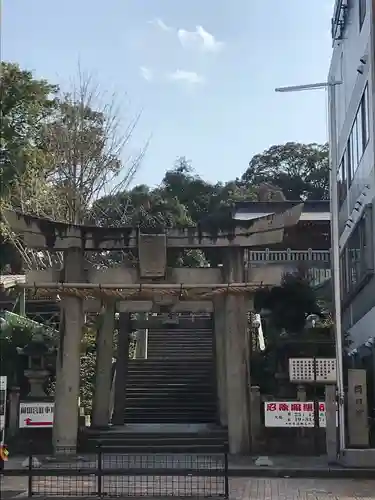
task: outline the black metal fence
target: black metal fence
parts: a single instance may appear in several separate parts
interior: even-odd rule
[[[228,469],[228,458],[226,452],[211,455],[176,453],[171,454],[141,453],[137,454],[121,453],[112,448],[98,447],[97,453],[83,456],[67,457],[63,459],[43,458],[30,454],[24,467],[10,468],[11,462],[2,472],[2,481],[11,476],[23,477],[28,497],[57,498],[75,497],[88,498],[162,497],[229,498]]]

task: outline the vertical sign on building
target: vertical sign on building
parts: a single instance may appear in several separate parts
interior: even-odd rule
[[[4,443],[5,437],[5,418],[6,413],[7,391],[7,377],[5,376],[0,376],[0,445]]]
[[[368,415],[367,390],[366,379],[366,371],[362,369],[348,369],[348,429],[349,445],[357,447],[369,447]]]

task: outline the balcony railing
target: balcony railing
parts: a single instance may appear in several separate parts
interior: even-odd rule
[[[294,250],[290,249],[279,251],[275,251],[267,249],[263,251],[248,251],[245,255],[245,261],[246,265],[262,263],[271,263],[294,262],[315,262],[324,263],[328,265],[330,264],[330,250],[314,250],[310,249],[306,250]]]

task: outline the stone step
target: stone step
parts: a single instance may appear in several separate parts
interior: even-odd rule
[[[152,332],[148,334],[148,339],[152,341],[158,339],[174,341],[175,340],[189,340],[206,341],[213,342],[214,338],[213,334],[204,334],[188,332],[184,333],[179,332],[179,333],[175,332],[170,334]]]
[[[170,407],[151,408],[153,407],[134,407],[126,409],[124,416],[127,417],[140,418],[147,417],[157,422],[159,418],[166,417],[187,418],[186,422],[190,422],[189,418],[207,418],[215,421],[217,412],[215,407],[209,408],[176,408]]]
[[[184,340],[195,339],[199,341],[208,341],[213,342],[214,337],[213,334],[207,334],[194,332],[188,332],[184,333],[178,332],[172,332],[171,334],[167,334],[159,332],[148,332],[148,340],[162,339],[171,340],[171,341],[181,339],[179,340]]]
[[[182,398],[189,397],[191,393],[189,390],[190,386],[185,387],[181,389],[181,386],[167,386],[164,388],[147,387],[142,386],[138,387],[130,387],[126,389],[126,394],[128,398],[135,396],[155,399],[158,398],[162,398],[171,394],[171,393]],[[204,390],[206,391],[195,392],[193,393],[202,398],[212,399],[216,399],[214,394],[210,391]]]
[[[168,335],[152,335],[148,334],[148,342],[165,342],[163,341],[170,342],[205,342],[213,344],[213,338],[208,336],[202,336],[186,334],[187,335],[178,335],[174,336]]]
[[[166,412],[168,409],[175,410],[187,410],[208,409],[216,409],[217,404],[215,400],[196,400],[178,399],[172,396],[156,399],[148,399],[133,397],[126,398],[126,405],[128,409],[137,408],[153,409],[157,410],[159,408]]]
[[[195,347],[201,345],[213,346],[215,344],[211,340],[201,339],[189,339],[191,338],[173,339],[164,338],[156,339],[152,339],[148,338],[148,345],[163,345],[167,346],[170,345],[176,346],[181,345],[185,345]]]
[[[106,429],[98,429],[87,427],[84,432],[85,436],[94,438],[103,437],[110,439],[130,441],[136,440],[141,441],[155,440],[172,439],[189,439],[193,437],[197,440],[210,438],[211,439],[221,438],[226,439],[228,429],[220,427],[207,427],[196,429],[189,426],[189,430],[185,430],[185,426],[151,426],[139,426],[135,424],[126,426],[111,426]]]
[[[211,424],[215,423],[217,419],[215,415],[208,414],[200,415],[198,414],[194,415],[190,414],[186,415],[182,414],[160,415],[150,415],[138,413],[131,415],[124,415],[124,424],[131,424],[135,422],[135,421],[140,424],[151,424],[155,423],[164,424],[178,424],[176,423],[185,424]]]
[[[185,353],[181,352],[172,352],[161,350],[159,351],[149,351],[148,354],[148,359],[157,359],[161,360],[172,359],[180,359],[185,357]],[[206,353],[202,352],[201,353],[197,353],[194,355],[194,359],[199,359],[204,357]]]
[[[151,377],[154,379],[158,378],[161,379],[166,378],[173,382],[173,379],[184,380],[198,381],[202,380],[205,376],[214,376],[214,370],[209,368],[193,374],[186,372],[178,372],[158,370],[148,371],[150,370],[136,370],[128,372],[127,380],[135,380],[135,379]]]
[[[156,377],[158,376],[163,377],[175,377],[182,378],[186,377],[192,379],[198,379],[210,373],[214,374],[215,370],[209,366],[204,369],[192,373],[188,371],[178,370],[169,370],[161,368],[159,369],[143,369],[145,368],[132,369],[131,370],[129,366],[128,377],[130,378],[141,375]]]
[[[154,350],[167,350],[176,351],[180,353],[182,352],[186,353],[186,358],[190,357],[190,353],[194,353],[192,354],[199,353],[202,349],[206,352],[209,357],[213,357],[213,346],[205,344],[198,344],[194,345],[190,344],[172,343],[173,344],[167,343],[152,343],[148,344],[148,352],[152,352]]]
[[[214,443],[169,443],[171,444],[161,442],[156,445],[152,444],[147,444],[141,445],[137,443],[128,445],[121,445],[117,444],[112,445],[105,442],[101,445],[104,453],[114,454],[121,453],[142,455],[151,454],[166,454],[170,455],[175,453],[179,455],[186,454],[222,455],[226,449],[225,444],[221,443],[214,444]],[[97,449],[97,446],[91,446],[87,451],[93,451]]]
[[[204,359],[196,359],[189,357],[184,358],[186,359],[181,359],[175,362],[172,360],[168,362],[163,362],[165,366],[169,366],[173,367],[174,366],[179,367],[183,366],[196,367],[205,363],[206,362],[213,363],[213,356],[208,356]],[[157,360],[141,359],[130,359],[129,362],[129,366],[133,366],[140,365],[149,366],[157,364],[158,362]]]
[[[197,393],[200,391],[203,393],[211,392],[214,393],[214,385],[213,380],[211,382],[207,382],[203,385],[204,384],[195,384],[187,385],[186,382],[172,382],[168,383],[163,381],[156,381],[151,384],[147,381],[138,381],[134,382],[130,381],[126,390],[132,390],[136,391],[137,389],[142,390],[157,391],[163,390],[164,391],[180,391],[182,392],[188,389],[192,391]],[[125,394],[125,387],[124,392]]]
[[[165,360],[163,359],[150,359],[149,362],[156,361],[158,362],[153,365],[150,363],[138,364],[134,364],[130,362],[128,366],[128,373],[133,373],[141,371],[146,372],[157,372],[155,371],[166,373],[187,373],[192,374],[201,373],[214,368],[214,362],[206,362],[199,365],[195,365],[192,363],[190,369],[188,365],[184,364],[178,365],[178,360],[171,360],[170,358]],[[171,365],[169,361],[173,361],[176,365]]]
[[[194,349],[198,349],[200,345],[201,346],[205,346],[213,348],[213,343],[211,342],[195,340],[182,340],[176,339],[176,341],[171,341],[167,339],[161,340],[148,340],[148,346],[156,346],[175,347],[182,346],[185,348],[190,347]]]
[[[203,453],[207,454],[216,453],[220,453],[225,448],[228,437],[226,429],[216,428],[202,431],[180,432],[175,431],[171,432],[161,432],[149,431],[151,424],[146,426],[143,432],[133,432],[130,425],[127,431],[120,431],[108,430],[98,431],[89,428],[85,431],[80,440],[85,450],[94,451],[100,442],[105,453],[106,448],[114,453]]]
[[[161,344],[155,345],[150,343],[147,350],[148,354],[156,352],[173,352],[178,354],[182,357],[190,358],[190,357],[194,358],[196,355],[203,354],[208,357],[213,357],[213,350],[212,346],[200,345],[195,346],[187,345],[175,345]]]
[[[130,365],[128,371],[129,377],[135,376],[141,374],[158,376],[156,375],[164,376],[168,377],[173,376],[181,378],[186,376],[186,377],[194,379],[207,374],[208,373],[214,373],[215,371],[213,366],[207,366],[193,372],[186,370],[172,370],[164,368],[160,368],[148,369],[143,367],[135,368],[131,368]]]
[[[128,413],[134,411],[146,411],[150,413],[155,413],[162,412],[163,414],[168,413],[192,413],[203,412],[207,411],[210,412],[215,410],[217,405],[209,402],[202,404],[202,402],[199,402],[193,406],[190,402],[187,404],[174,405],[174,401],[168,400],[163,401],[159,406],[154,405],[156,404],[150,405],[145,402],[135,402],[133,399],[133,406],[130,406],[130,402],[126,400],[126,412]]]
[[[182,346],[178,346],[162,345],[154,346],[150,345],[152,346],[148,346],[148,355],[153,354],[157,352],[164,354],[165,352],[169,352],[174,354],[178,354],[181,357],[185,357],[187,358],[192,357],[193,359],[197,356],[205,356],[209,358],[213,356],[213,352],[212,347],[200,346],[196,347]]]
[[[215,380],[213,374],[208,374],[203,378],[195,377],[197,378],[175,377],[172,378],[154,375],[151,380],[149,375],[143,375],[128,377],[127,382],[129,387],[134,386],[138,383],[143,386],[149,383],[150,387],[163,385],[166,387],[171,387],[175,386],[184,387],[193,387],[195,388],[199,386],[206,387],[213,387]]]

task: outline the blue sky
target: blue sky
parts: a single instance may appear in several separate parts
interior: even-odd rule
[[[24,68],[34,70],[36,75],[65,86],[77,74],[78,60],[84,71],[92,73],[101,88],[117,94],[122,106],[122,120],[142,109],[142,117],[126,155],[134,154],[152,133],[152,139],[142,166],[135,179],[136,183],[158,184],[178,156],[186,156],[201,177],[214,182],[232,179],[244,172],[252,156],[274,144],[281,144],[288,141],[324,142],[326,137],[325,91],[277,94],[273,90],[277,86],[326,81],[331,52],[330,27],[333,0],[106,0],[65,0],[60,2],[48,0],[3,0],[2,59],[17,62]]]

